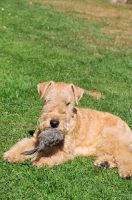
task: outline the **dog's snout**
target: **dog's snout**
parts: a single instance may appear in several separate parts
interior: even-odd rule
[[[50,120],[50,124],[52,128],[57,128],[59,125],[59,121],[57,120]]]

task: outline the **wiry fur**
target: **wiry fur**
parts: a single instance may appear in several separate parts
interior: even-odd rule
[[[78,156],[96,156],[97,158],[94,164],[100,167],[111,167],[109,168],[117,167],[119,170],[119,176],[126,178],[130,178],[132,175],[132,131],[126,123],[118,117],[106,112],[102,112],[95,110],[79,108],[74,108],[75,104],[80,100],[83,94],[84,90],[72,84],[61,83],[57,83],[50,81],[38,85],[38,91],[41,97],[44,98],[44,106],[40,117],[38,121],[38,128],[31,139],[26,138],[20,141],[7,152],[4,155],[4,159],[11,162],[17,162],[21,161],[25,159],[32,158],[32,165],[37,167],[46,166],[51,166],[60,164],[65,162]],[[46,147],[43,152],[38,152],[30,156],[25,156],[21,154],[24,151],[26,151],[36,147],[38,143],[39,134],[43,131],[51,127],[50,120],[55,120],[59,121],[59,125],[56,129],[64,134],[64,140],[56,146],[50,147]]]

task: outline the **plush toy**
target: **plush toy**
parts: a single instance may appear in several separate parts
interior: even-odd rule
[[[54,128],[49,128],[51,129],[48,129],[40,133],[39,138],[39,143],[37,147],[33,149],[28,151],[25,151],[21,154],[26,155],[31,155],[38,151],[38,152],[43,150],[45,147],[46,146],[52,147],[53,146],[57,144],[62,140],[63,140],[63,134],[61,132]]]

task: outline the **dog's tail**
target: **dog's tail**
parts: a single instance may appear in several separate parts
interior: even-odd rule
[[[32,150],[22,152],[21,154],[26,155],[31,155],[35,153],[35,152],[39,150],[39,146],[38,146]]]
[[[104,99],[105,97],[101,92],[97,92],[89,91],[85,90],[84,92],[89,95],[97,99],[101,99],[100,98]]]

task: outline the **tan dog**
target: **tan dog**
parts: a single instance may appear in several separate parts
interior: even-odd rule
[[[32,158],[32,165],[37,167],[46,166],[51,166],[60,164],[72,159],[78,156],[96,156],[97,158],[94,164],[100,167],[110,168],[119,167],[119,175],[124,178],[130,178],[132,175],[132,131],[125,122],[118,117],[113,115],[109,113],[88,109],[79,108],[75,108],[75,103],[77,104],[81,98],[83,94],[84,90],[72,84],[67,84],[62,82],[56,83],[51,81],[38,84],[38,91],[41,97],[44,98],[44,105],[41,116],[38,121],[38,128],[35,132],[33,138],[26,138],[22,140],[12,147],[9,151],[4,153],[4,159],[10,162],[17,162],[21,161],[25,159]],[[32,155],[27,156],[20,154],[23,152],[35,148],[38,144],[38,137],[41,132],[51,127],[56,129],[60,131],[64,134],[64,140],[57,145],[52,147],[46,147],[42,152],[38,152]]]

